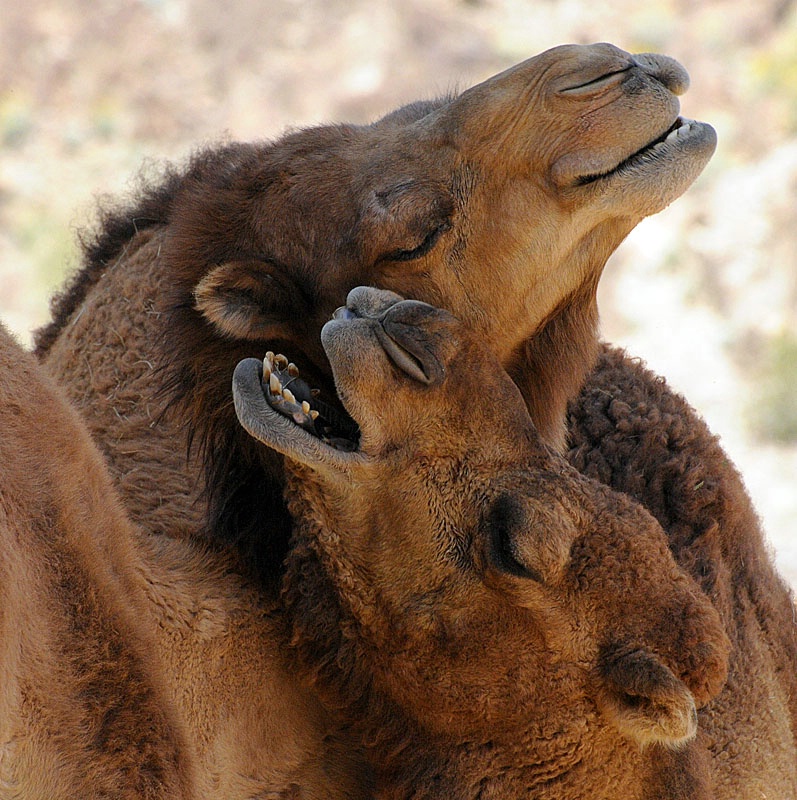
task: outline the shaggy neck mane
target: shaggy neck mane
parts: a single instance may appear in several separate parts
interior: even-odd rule
[[[283,498],[282,457],[254,440],[238,424],[232,402],[230,383],[235,364],[243,358],[261,353],[250,344],[219,340],[208,324],[197,325],[198,315],[189,302],[172,310],[163,343],[162,395],[168,400],[164,413],[176,416],[187,426],[189,453],[196,452],[202,465],[204,499],[207,505],[203,536],[232,548],[237,553],[241,567],[262,582],[265,587],[276,588],[288,546],[291,524]]]

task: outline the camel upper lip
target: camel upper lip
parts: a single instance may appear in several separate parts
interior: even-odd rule
[[[395,366],[414,380],[426,384],[430,382],[429,374],[424,362],[426,353],[420,351],[415,340],[411,337],[403,335],[404,331],[400,321],[395,319],[397,311],[400,315],[400,308],[405,301],[398,301],[380,309],[379,316],[362,315],[355,309],[344,306],[336,309],[332,318],[339,321],[362,319],[370,319],[374,324],[373,328],[376,338],[386,355]]]

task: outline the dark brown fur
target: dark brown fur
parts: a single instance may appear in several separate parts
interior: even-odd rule
[[[673,393],[662,380],[618,350],[605,349],[579,398],[571,403],[569,418],[570,443],[569,460],[584,473],[638,500],[653,513],[666,531],[676,560],[693,575],[719,612],[732,643],[729,679],[724,692],[701,712],[701,725],[707,736],[715,764],[730,764],[728,772],[717,771],[717,798],[756,798],[762,796],[794,797],[797,793],[797,626],[792,595],[775,570],[760,527],[739,474],[705,424],[683,398]]]

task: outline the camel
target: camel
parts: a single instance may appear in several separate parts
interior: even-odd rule
[[[715,776],[715,796],[721,800],[755,800],[762,797],[797,797],[797,615],[791,591],[778,574],[741,477],[723,451],[718,440],[684,400],[669,389],[664,381],[621,352],[608,348],[601,354],[595,380],[589,377],[579,399],[571,404],[569,417],[571,441],[567,459],[582,472],[642,503],[665,528],[675,560],[694,577],[719,613],[732,644],[728,680],[723,692],[700,712],[700,724],[715,762],[726,766]]]
[[[251,797],[268,787],[274,797],[353,799],[369,797],[369,771],[353,745],[311,693],[295,681],[286,646],[269,649],[262,644],[284,641],[282,614],[263,602],[262,593],[236,575],[225,555],[194,541],[152,537],[128,520],[104,462],[81,420],[50,376],[0,326],[0,543],[0,795],[5,800],[88,800],[113,797],[135,800],[207,800]]]
[[[728,800],[797,796],[797,626],[792,595],[777,574],[741,480],[714,438],[685,402],[639,363],[630,361],[622,352],[606,348],[601,357],[600,380],[587,381],[580,400],[570,406],[572,445],[567,461],[602,487],[610,486],[628,501],[641,503],[661,525],[676,563],[696,581],[704,598],[713,605],[730,640],[729,673],[725,686],[698,710],[700,741],[707,754],[709,798]],[[316,500],[304,471],[288,487],[294,517],[302,520],[304,504],[313,510],[317,538],[325,527],[340,531],[327,547],[345,547],[345,524],[376,519],[381,503],[387,510],[381,538],[369,533],[364,540],[378,552],[391,532],[395,535],[415,517],[403,509],[391,516],[393,486],[409,507],[429,507],[433,519],[460,505],[479,470],[469,459],[482,451],[514,454],[512,432],[497,435],[493,428],[520,427],[503,390],[494,387],[490,376],[502,374],[482,340],[472,343],[467,331],[447,314],[416,302],[405,305],[394,295],[358,287],[321,331],[341,397],[359,424],[363,446],[388,454],[390,468],[382,467],[378,479],[361,477],[358,459],[342,479],[353,495],[376,483],[371,499],[323,494]],[[251,359],[248,379],[237,380],[238,414],[244,427],[260,441],[290,457],[295,445],[283,419],[270,413],[253,387]],[[271,406],[299,422],[312,413],[310,429],[340,448],[340,433],[322,426],[311,395],[297,378],[287,375],[287,400],[278,389],[265,392]],[[516,561],[522,551],[532,566],[504,558],[508,572],[540,580],[544,572],[533,559],[550,557],[552,536],[509,548]],[[424,437],[459,450],[460,458],[443,459],[452,488],[440,476]],[[382,374],[388,363],[427,389],[407,393]],[[397,548],[407,557],[406,571],[426,574],[411,546],[402,540]],[[630,554],[616,562],[618,577],[640,568],[645,558]],[[468,375],[452,379],[453,402],[437,399],[438,387],[456,370]],[[465,523],[466,513],[456,523],[427,521],[437,538]],[[473,518],[490,506],[490,493],[475,491]],[[368,567],[369,580],[374,580],[374,558],[358,552],[358,563]],[[360,604],[369,611],[385,607],[380,595]],[[541,527],[554,524],[550,514],[530,517]],[[339,568],[331,555],[321,555],[326,568]],[[395,453],[406,445],[408,463]],[[615,790],[615,796],[633,796],[630,790]],[[292,593],[290,569],[284,591]],[[645,627],[633,619],[628,624],[639,631]],[[407,668],[401,661],[394,669],[403,675]],[[605,593],[614,597],[618,591],[606,585]],[[400,580],[388,564],[385,574]],[[459,532],[457,542],[471,539]]]
[[[677,198],[703,169],[717,142],[711,126],[680,117],[678,96],[688,87],[688,74],[674,59],[653,54],[631,55],[609,44],[555,47],[455,96],[411,104],[368,126],[328,125],[290,133],[274,143],[232,144],[198,152],[185,168],[169,170],[162,182],[142,191],[130,207],[107,210],[97,239],[87,247],[86,264],[54,302],[52,323],[37,334],[37,351],[85,415],[93,436],[105,453],[129,510],[153,531],[192,537],[199,530],[233,548],[265,585],[278,586],[291,525],[282,500],[282,461],[238,430],[229,401],[229,375],[239,359],[272,349],[289,351],[334,415],[342,413],[319,341],[320,328],[354,285],[375,285],[448,308],[486,339],[518,383],[545,442],[564,448],[566,402],[577,393],[598,354],[596,287],[606,259],[638,221]],[[196,500],[204,472],[208,513]],[[184,463],[189,442],[204,465]],[[264,514],[272,521],[269,537],[259,529]]]
[[[229,378],[237,361],[275,348],[291,353],[306,379],[321,390],[315,404],[327,426],[354,430],[334,390],[331,370],[320,344],[320,328],[354,285],[365,282],[454,311],[493,351],[519,388],[543,442],[587,465],[576,424],[587,427],[591,414],[608,435],[607,446],[633,448],[638,439],[589,398],[604,391],[619,403],[655,386],[649,402],[670,408],[667,424],[689,432],[703,425],[692,409],[618,350],[601,358],[595,290],[607,257],[639,220],[675,199],[693,181],[713,153],[716,138],[709,125],[680,118],[677,97],[689,85],[685,70],[670,58],[648,54],[632,56],[610,45],[556,47],[462,93],[409,105],[368,126],[332,125],[294,132],[273,143],[232,144],[199,152],[184,169],[175,168],[127,207],[106,210],[97,238],[86,246],[86,264],[55,301],[53,322],[37,335],[37,353],[83,415],[130,514],[158,547],[199,546],[203,541],[227,566],[207,569],[207,587],[221,575],[246,587],[269,609],[278,603],[292,523],[284,502],[282,456],[255,443],[237,424],[229,397]],[[713,524],[759,554],[761,532],[738,476],[714,443],[706,483],[725,501],[712,506]],[[678,560],[698,581],[711,566],[693,555],[702,545],[703,518],[687,506],[676,530],[660,518]],[[700,713],[720,732],[713,750],[734,752],[729,721],[734,702],[730,691]],[[667,486],[636,487],[638,500],[656,515],[667,492],[689,493],[697,483],[675,468]],[[225,748],[247,741],[247,718],[230,719]],[[756,679],[737,649],[731,656],[736,683]],[[732,639],[740,622],[732,604],[720,608]],[[623,492],[622,470],[608,467],[597,474]],[[757,564],[739,561],[732,572],[754,583]],[[793,625],[782,627],[785,652],[793,653]],[[691,548],[679,545],[680,530],[694,532]],[[788,607],[788,593],[780,586],[778,608]],[[754,624],[767,630],[763,607]],[[702,458],[702,442],[690,457]]]
[[[0,513],[0,793],[5,800],[70,800],[93,797],[183,799],[193,798],[191,760],[186,754],[183,730],[163,684],[151,615],[147,613],[131,550],[131,529],[101,458],[77,414],[31,356],[0,326]]]
[[[366,746],[376,774],[375,798],[537,798],[541,800],[711,798],[711,773],[724,765],[709,762],[694,707],[710,702],[724,683],[728,643],[716,611],[694,581],[674,563],[664,531],[640,505],[579,473],[542,442],[518,389],[482,340],[448,312],[365,286],[352,292],[346,307],[323,327],[321,336],[340,396],[361,430],[356,442],[325,434],[311,404],[294,393],[303,389],[294,369],[279,369],[279,356],[241,361],[232,380],[236,411],[243,427],[258,441],[286,456],[287,498],[295,523],[282,592],[297,659],[327,704],[348,720]]]

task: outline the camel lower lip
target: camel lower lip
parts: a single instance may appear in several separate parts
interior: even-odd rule
[[[713,130],[709,124],[678,117],[672,126],[664,133],[608,170],[581,176],[576,181],[576,185],[582,186],[594,183],[617,175],[631,169],[644,166],[655,161],[675,156],[688,144],[700,142],[714,136]]]

